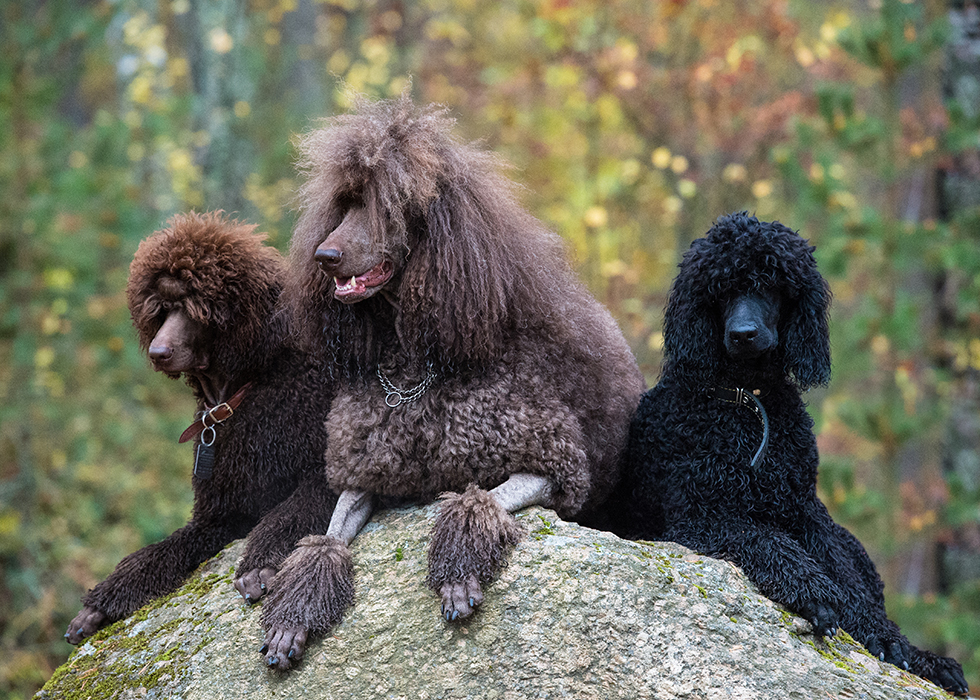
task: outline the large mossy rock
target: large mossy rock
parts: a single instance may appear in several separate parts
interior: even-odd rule
[[[759,595],[737,567],[725,562],[698,556],[675,544],[631,542],[559,520],[552,511],[532,507],[518,516],[528,536],[515,548],[499,579],[486,588],[486,601],[472,620],[450,626],[440,618],[438,598],[425,587],[427,541],[436,510],[432,507],[380,512],[353,544],[358,600],[330,637],[312,642],[301,665],[287,673],[269,671],[257,651],[262,641],[259,609],[245,607],[231,584],[242,543],[237,543],[201,568],[179,592],[110,627],[80,647],[36,696],[36,700],[69,698],[310,699],[562,698],[764,698],[948,698],[930,683],[874,659],[843,633],[829,643],[813,638],[808,624]]]

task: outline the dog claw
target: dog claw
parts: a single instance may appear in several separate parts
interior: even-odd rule
[[[276,665],[278,662],[278,657],[274,656],[267,658],[267,665],[271,667],[272,666]]]
[[[260,655],[261,654],[266,654],[269,649],[269,647],[268,643],[263,643],[259,650]]]

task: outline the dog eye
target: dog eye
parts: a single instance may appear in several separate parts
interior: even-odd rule
[[[347,215],[352,209],[360,208],[364,206],[364,198],[358,193],[346,193],[338,196],[336,201],[337,207],[342,217]]]

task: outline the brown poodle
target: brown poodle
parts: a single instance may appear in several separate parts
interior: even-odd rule
[[[274,313],[281,292],[284,266],[278,251],[263,244],[264,236],[251,233],[254,227],[224,218],[221,213],[193,214],[175,216],[167,227],[142,242],[131,265],[126,297],[141,344],[157,370],[175,379],[182,374],[197,399],[198,416],[183,437],[194,438],[193,513],[189,523],[162,541],[125,557],[109,577],[83,596],[83,608],[69,625],[65,638],[75,645],[109,622],[125,617],[152,599],[174,591],[197,566],[233,540],[249,535],[235,585],[246,600],[257,601],[298,539],[311,533],[325,533],[336,499],[325,482],[322,464],[326,441],[324,418],[333,396],[333,384],[311,360],[288,343],[282,316]]]
[[[366,105],[307,135],[300,145],[307,180],[301,190],[302,212],[292,241],[285,299],[293,306],[303,340],[331,366],[339,390],[328,418],[327,477],[340,496],[327,536],[306,538],[283,566],[264,609],[266,663],[283,669],[302,654],[308,633],[325,633],[352,602],[353,582],[348,544],[370,516],[376,498],[428,502],[446,492],[430,543],[428,584],[440,597],[446,620],[468,617],[483,600],[481,584],[491,580],[522,531],[510,512],[534,503],[553,508],[563,517],[587,517],[607,498],[617,478],[630,417],[645,384],[622,334],[607,311],[588,294],[569,269],[560,240],[522,209],[492,155],[457,141],[451,134],[452,121],[440,109],[420,109],[404,98]]]

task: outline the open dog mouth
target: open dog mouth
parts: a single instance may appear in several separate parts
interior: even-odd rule
[[[363,274],[344,279],[334,277],[335,287],[334,295],[336,299],[345,303],[354,303],[370,297],[392,278],[394,268],[393,263],[386,259]]]

